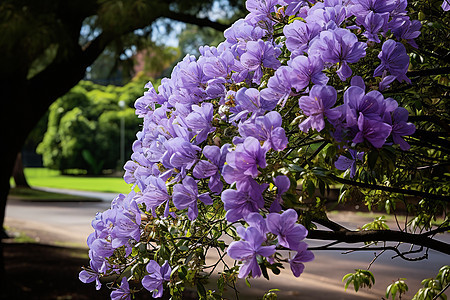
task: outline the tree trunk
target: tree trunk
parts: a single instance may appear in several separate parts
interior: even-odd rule
[[[15,184],[15,187],[24,188],[31,188],[27,181],[26,177],[25,177],[23,164],[22,160],[22,156],[21,152],[18,152],[17,155],[14,166],[13,171],[13,176]]]

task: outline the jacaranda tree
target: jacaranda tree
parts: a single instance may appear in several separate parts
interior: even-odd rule
[[[111,208],[97,215],[91,224],[95,230],[88,238],[90,265],[80,272],[80,281],[95,282],[98,289],[105,281],[112,288],[111,299],[130,299],[132,294],[144,288],[159,298],[165,290],[175,299],[181,298],[185,286],[196,286],[201,298],[213,297],[220,299],[225,285],[234,288],[235,279],[264,276],[269,280],[269,271],[277,275],[287,262],[294,276],[301,276],[305,263],[314,259],[313,250],[340,250],[388,252],[406,260],[425,259],[430,248],[450,255],[450,246],[434,237],[450,229],[448,216],[449,190],[448,90],[449,17],[444,11],[449,9],[448,3],[431,1],[381,0],[326,0],[322,1],[248,0],[246,4],[249,14],[224,32],[225,41],[216,47],[200,47],[200,57],[186,56],[174,69],[170,78],[163,78],[157,92],[150,82],[145,86],[148,90],[135,103],[136,113],[144,122],[133,145],[133,154],[125,166],[124,180],[131,185],[131,193],[118,195],[111,203]],[[379,208],[389,215],[401,210],[407,215],[405,224],[398,223],[398,229],[390,229],[382,217],[356,231],[328,219],[326,193],[332,188],[339,188],[339,202],[354,201],[371,209]],[[450,268],[444,266],[436,279],[424,280],[424,288],[415,295],[418,299],[439,295],[450,280]],[[346,286],[353,284],[356,289],[374,284],[373,274],[366,269],[345,276]],[[216,290],[206,290],[202,283],[215,271],[220,271]],[[399,280],[388,288],[388,296],[405,293],[405,281]],[[304,238],[328,241],[319,247],[309,248]],[[205,257],[212,252],[219,253],[217,263],[205,265]],[[226,263],[225,255],[235,260],[235,264]]]

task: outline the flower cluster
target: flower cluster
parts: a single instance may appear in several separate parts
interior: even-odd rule
[[[241,262],[238,277],[261,276],[260,262],[271,265],[281,261],[278,249],[293,251],[288,261],[294,276],[300,276],[304,268],[303,262],[311,261],[314,257],[304,241],[308,231],[301,223],[299,213],[285,205],[284,194],[296,195],[289,167],[282,162],[296,145],[290,132],[314,133],[348,151],[353,159],[343,156],[335,158],[336,168],[342,170],[350,168],[352,177],[356,174],[357,160],[364,161],[364,149],[381,148],[387,144],[398,144],[403,151],[410,147],[403,137],[414,133],[415,126],[407,122],[408,112],[393,99],[384,97],[382,92],[396,81],[410,83],[407,74],[409,58],[405,47],[418,47],[414,40],[420,33],[420,22],[409,19],[406,12],[407,0],[326,0],[322,1],[268,0],[247,0],[246,6],[250,13],[224,32],[225,41],[215,47],[205,46],[200,48],[201,57],[187,56],[175,66],[170,77],[162,79],[157,91],[150,82],[144,87],[148,89],[135,103],[136,113],[143,121],[142,131],[138,131],[131,158],[125,165],[125,181],[132,186],[132,191],[113,200],[111,209],[97,215],[92,224],[95,231],[88,238],[90,266],[79,274],[83,282],[96,281],[99,289],[101,276],[122,277],[125,270],[133,270],[129,280],[139,279],[144,287],[158,297],[162,296],[163,284],[178,280],[192,280],[181,266],[188,263],[201,271],[203,253],[199,247],[219,247],[216,241],[230,230],[237,233],[226,251],[231,258]],[[112,297],[130,294],[129,282],[124,278]],[[208,227],[220,223],[222,232],[216,233]],[[369,54],[379,60],[373,68],[371,59],[364,60]],[[170,245],[165,245],[163,239],[166,234],[170,234]],[[172,255],[164,255],[171,246]],[[370,71],[358,74],[359,68]],[[235,227],[236,222],[249,225]]]

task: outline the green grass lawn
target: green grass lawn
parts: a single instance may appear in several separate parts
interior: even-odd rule
[[[46,187],[67,189],[80,190],[105,192],[124,193],[129,193],[130,189],[130,186],[124,182],[123,178],[119,177],[100,176],[96,177],[67,175],[61,175],[59,171],[42,168],[25,168],[25,174],[29,184],[33,187]],[[11,182],[12,186],[14,185],[13,179]]]

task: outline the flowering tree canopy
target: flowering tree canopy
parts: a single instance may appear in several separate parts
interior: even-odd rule
[[[246,4],[249,14],[224,32],[225,41],[216,47],[205,46],[200,48],[201,57],[187,56],[175,66],[170,78],[164,78],[157,90],[149,82],[143,96],[135,101],[136,113],[144,121],[133,145],[133,154],[125,166],[125,181],[132,186],[129,195],[120,194],[112,201],[111,208],[97,215],[91,223],[95,231],[88,238],[90,265],[80,272],[82,282],[95,282],[98,289],[107,278],[112,282],[112,299],[128,298],[142,286],[159,298],[165,288],[175,298],[180,298],[186,285],[196,284],[200,298],[210,294],[220,298],[225,284],[233,287],[236,278],[269,277],[268,269],[277,275],[287,262],[294,276],[300,276],[305,269],[305,263],[314,259],[313,250],[332,250],[336,244],[362,242],[370,243],[374,241],[398,241],[450,254],[448,245],[433,238],[435,234],[449,230],[448,207],[448,182],[441,180],[426,181],[427,172],[438,172],[442,162],[448,162],[448,147],[436,131],[439,121],[428,120],[429,112],[410,99],[407,92],[418,79],[413,70],[417,56],[412,55],[419,46],[414,40],[420,36],[421,22],[410,19],[406,0],[326,0],[322,1],[248,0]],[[412,216],[403,229],[391,231],[380,219],[363,226],[361,231],[353,231],[328,219],[325,196],[331,188],[340,188],[339,203],[357,199],[370,208],[380,206],[390,213],[402,204]],[[206,291],[202,284],[220,265],[224,265],[216,292]],[[435,132],[426,149],[416,146],[427,130]],[[305,238],[334,241],[320,247],[308,248]],[[391,250],[406,259],[420,251],[402,252],[396,245],[382,250]],[[204,264],[209,251],[217,251],[220,259],[213,265]],[[429,121],[434,124],[409,122],[412,117],[417,121]],[[445,218],[434,223],[435,216],[443,214]],[[234,265],[228,264],[225,255],[236,261]],[[441,110],[441,104],[436,102],[435,111]],[[328,229],[317,229],[318,224]]]

